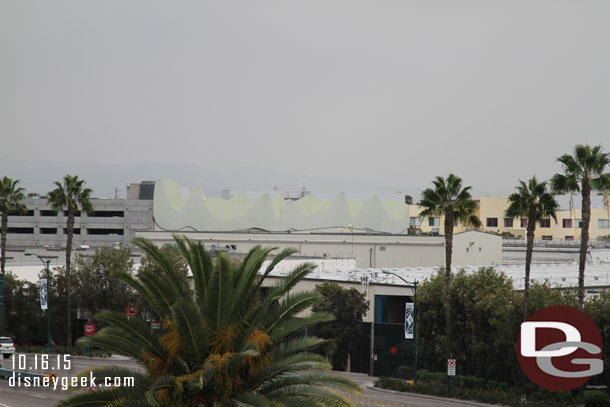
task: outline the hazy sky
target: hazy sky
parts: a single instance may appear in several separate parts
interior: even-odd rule
[[[166,169],[202,167],[216,171],[252,167],[297,175],[293,184],[280,187],[291,190],[310,179],[351,179],[367,191],[426,188],[434,176],[455,172],[479,193],[510,194],[517,180],[536,174],[544,179],[560,169],[554,159],[578,143],[602,144],[610,151],[610,2],[606,1],[285,1],[45,1],[1,0],[0,11],[0,174],[51,185],[46,167],[104,177],[104,168],[133,169],[144,163],[157,169],[149,173],[123,172],[97,188],[105,191],[115,184],[156,178]],[[257,185],[254,171],[242,170],[244,181]]]

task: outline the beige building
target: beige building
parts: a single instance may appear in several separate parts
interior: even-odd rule
[[[356,259],[356,268],[440,267],[444,265],[445,259],[444,236],[427,236],[350,233],[311,234],[307,233],[205,232],[174,232],[202,242],[207,248],[239,253],[245,253],[258,244],[265,247],[295,248],[300,256],[318,257],[333,259]],[[493,266],[502,262],[502,246],[500,237],[492,234],[475,231],[456,233],[454,237],[452,262],[456,266]],[[148,231],[136,234],[160,244],[173,242],[172,233],[163,231]]]
[[[501,234],[507,232],[517,237],[524,238],[526,233],[527,219],[523,218],[506,218],[505,213],[508,206],[508,199],[504,197],[481,197],[479,201],[479,215],[482,225],[481,231]],[[535,240],[580,240],[581,209],[561,210],[557,212],[557,223],[552,219],[542,219],[536,227]],[[609,212],[606,208],[591,208],[590,239],[595,240],[610,235]],[[427,232],[444,234],[443,217],[420,219],[419,214],[422,208],[416,205],[410,205],[410,224],[420,228],[422,232]],[[464,225],[460,224],[456,226],[455,233],[469,229]]]

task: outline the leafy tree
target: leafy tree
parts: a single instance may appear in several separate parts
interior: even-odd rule
[[[419,205],[425,209],[419,214],[423,217],[439,216],[444,215],[445,259],[445,319],[446,339],[445,348],[447,359],[451,358],[451,297],[450,286],[454,221],[468,224],[474,227],[480,227],[480,221],[476,214],[479,205],[471,198],[470,186],[462,187],[462,179],[451,173],[446,179],[438,175],[433,182],[434,188],[425,189],[422,193],[422,198]]]
[[[7,325],[6,334],[12,338],[17,345],[32,344],[38,344],[42,345],[46,340],[46,329],[40,329],[47,326],[44,319],[44,314],[40,307],[39,298],[39,285],[25,280],[19,280],[10,271],[5,274],[5,305],[7,316]]]
[[[98,248],[93,256],[87,257],[78,255],[75,260],[73,273],[74,289],[74,300],[80,307],[85,308],[93,315],[102,310],[123,311],[134,295],[133,290],[124,282],[111,277],[112,273],[119,272],[132,273],[134,263],[132,259],[130,250],[122,245],[118,248]]]
[[[582,212],[581,235],[579,266],[579,288],[578,292],[579,304],[579,310],[584,308],[584,281],[587,251],[589,239],[589,231],[591,211],[591,191],[604,192],[610,190],[610,173],[605,173],[607,167],[610,163],[610,153],[602,153],[602,146],[576,145],[573,155],[565,154],[556,159],[563,165],[563,174],[555,174],[551,180],[553,190],[557,193],[567,193],[580,192],[582,199]]]
[[[334,282],[325,282],[316,286],[316,290],[320,295],[323,300],[312,307],[312,312],[325,312],[333,315],[335,320],[331,322],[327,322],[319,325],[314,328],[314,334],[323,338],[336,339],[338,346],[334,355],[333,366],[337,368],[342,365],[347,372],[351,371],[350,354],[357,343],[362,334],[362,321],[363,315],[368,311],[368,302],[365,295],[354,288],[347,289]]]
[[[405,204],[412,205],[413,203],[413,199],[411,195],[406,195],[404,196]]]
[[[0,273],[3,277],[5,273],[6,250],[6,246],[8,226],[8,216],[10,212],[19,211],[23,212],[27,209],[21,200],[25,199],[24,192],[24,188],[18,186],[20,180],[13,180],[5,176],[0,181],[0,201],[1,223],[0,252]],[[0,333],[4,334],[5,330],[5,311],[2,305],[2,299],[4,296],[4,290],[2,280],[0,280],[0,307],[2,310],[0,317]]]
[[[170,262],[176,271],[182,275],[186,276],[188,272],[188,265],[180,250],[176,245],[166,244],[159,249],[160,253]],[[143,272],[156,272],[162,275],[162,269],[157,264],[154,258],[145,253],[141,260],[139,270]]]
[[[56,188],[49,192],[49,198],[48,202],[54,210],[59,212],[66,208],[68,216],[67,221],[66,265],[65,269],[66,281],[67,326],[67,345],[70,350],[72,348],[71,299],[71,276],[70,276],[72,244],[74,229],[75,214],[80,206],[83,211],[90,215],[93,213],[93,205],[90,199],[92,190],[88,188],[84,188],[85,181],[80,179],[76,176],[66,175],[61,182],[55,182]]]
[[[221,252],[214,262],[201,243],[174,237],[193,274],[193,286],[172,264],[159,248],[149,241],[137,239],[136,244],[154,260],[163,274],[142,270],[134,277],[123,271],[114,274],[144,296],[164,325],[161,335],[152,333],[148,325],[139,319],[129,319],[122,313],[103,311],[96,317],[109,325],[94,336],[81,338],[78,343],[110,350],[135,358],[143,365],[145,372],[115,367],[93,369],[93,377],[130,376],[135,378],[136,386],[128,389],[119,387],[78,394],[60,402],[57,406],[94,405],[149,406],[265,406],[276,405],[321,406],[349,406],[350,402],[334,389],[354,391],[358,386],[350,380],[320,371],[329,367],[324,357],[310,353],[325,341],[311,336],[298,338],[293,336],[306,327],[330,320],[332,315],[316,313],[298,319],[298,314],[320,301],[319,295],[309,291],[287,294],[315,267],[309,263],[298,266],[264,294],[260,287],[278,262],[295,252],[291,249],[280,252],[265,270],[260,268],[272,249],[253,248],[240,263],[234,264]],[[82,372],[80,376],[88,376],[90,372]]]
[[[514,290],[512,280],[505,275],[490,268],[483,268],[473,273],[466,273],[462,270],[455,275],[451,282],[453,315],[451,322],[451,331],[461,333],[453,338],[453,353],[458,362],[459,375],[469,375],[505,382],[511,384],[519,384],[520,370],[516,356],[515,347],[522,320],[522,294]],[[418,353],[422,368],[435,371],[446,371],[446,361],[443,353],[444,333],[441,327],[444,321],[444,287],[445,279],[443,273],[439,273],[426,280],[418,287],[417,304]],[[530,310],[534,312],[550,305],[576,305],[576,298],[571,292],[553,289],[547,285],[533,283],[530,288]]]
[[[552,194],[547,191],[547,186],[546,182],[539,182],[534,175],[527,183],[520,180],[520,184],[516,187],[517,191],[509,196],[509,205],[506,211],[506,216],[511,218],[520,217],[527,217],[527,240],[525,266],[523,313],[523,321],[526,321],[528,317],[528,307],[530,280],[530,273],[532,258],[536,225],[541,219],[552,217],[557,223],[556,212],[559,208],[559,205]]]

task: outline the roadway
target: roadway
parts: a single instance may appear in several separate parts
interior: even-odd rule
[[[472,404],[455,401],[450,401],[430,399],[404,394],[386,393],[366,387],[374,379],[364,374],[354,373],[346,373],[336,372],[350,378],[361,386],[362,392],[357,395],[348,395],[354,407],[449,407],[472,406]],[[56,389],[40,387],[10,387],[8,380],[0,380],[0,407],[48,407],[69,396],[69,394],[61,390],[61,384]],[[94,367],[100,367],[112,365],[136,369],[142,369],[133,360],[122,358],[88,358],[72,357],[71,362],[71,370],[56,371],[59,378],[72,376],[83,370]],[[31,357],[26,368],[33,370]],[[4,367],[11,368],[10,363],[5,358]]]

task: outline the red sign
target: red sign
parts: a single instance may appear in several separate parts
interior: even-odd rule
[[[96,334],[95,324],[85,324],[84,329],[84,335],[87,336],[92,336]]]
[[[396,354],[397,353],[397,349],[396,347],[392,347],[390,350],[392,354]]]

